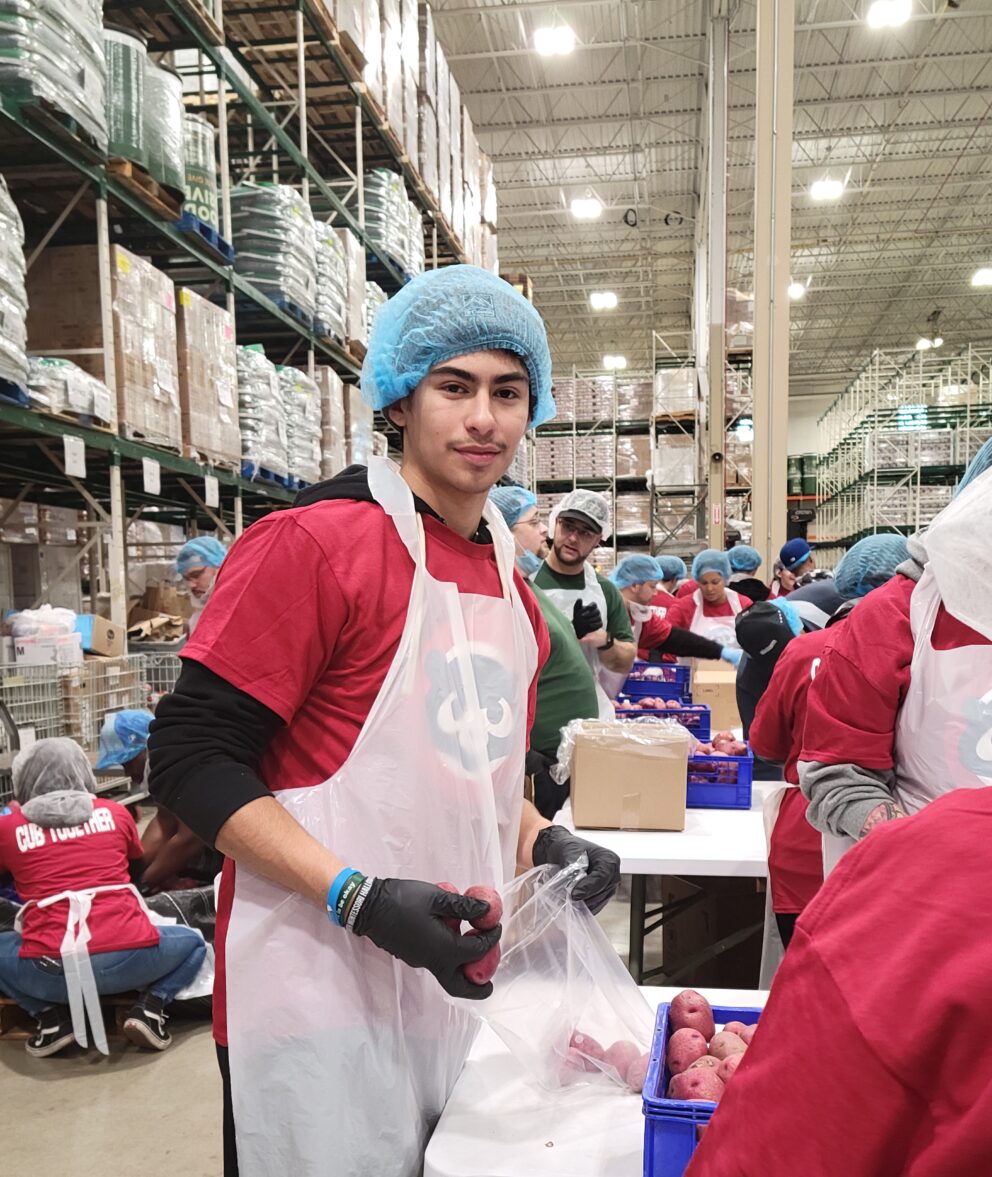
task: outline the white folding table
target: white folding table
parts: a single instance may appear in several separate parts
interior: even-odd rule
[[[546,1093],[533,1083],[492,1030],[483,1026],[430,1142],[425,1157],[424,1177],[603,1177],[638,1177],[642,1170],[644,1123],[641,1098],[617,1089],[574,1087],[557,1094]],[[714,1005],[763,1007],[767,994],[762,991],[705,989],[704,993]],[[650,987],[642,990],[652,1009],[678,992],[677,988]]]
[[[612,831],[583,829],[578,831],[585,838],[614,851],[621,858],[621,872],[631,876],[630,948],[629,967],[635,981],[643,981],[644,933],[659,926],[666,913],[660,908],[648,913],[646,909],[646,882],[648,876],[673,875],[678,876],[767,877],[767,853],[762,810],[766,792],[780,786],[773,782],[755,782],[752,791],[752,807],[748,810],[687,809],[685,829],[681,831]],[[566,806],[554,820],[574,830],[570,806]],[[725,948],[755,933],[755,928],[748,928],[721,944]],[[649,919],[656,921],[646,927]]]

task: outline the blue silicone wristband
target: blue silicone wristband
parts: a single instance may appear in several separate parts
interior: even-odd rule
[[[326,903],[328,918],[337,926],[342,926],[338,917],[337,910],[338,901],[345,883],[355,874],[361,873],[352,868],[345,868],[333,880],[328,891]]]

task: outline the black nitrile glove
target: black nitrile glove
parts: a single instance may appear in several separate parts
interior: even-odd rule
[[[539,866],[548,863],[564,868],[575,862],[584,854],[588,857],[588,868],[585,877],[581,878],[572,891],[572,898],[584,902],[593,914],[599,913],[618,888],[620,880],[620,859],[615,853],[603,847],[580,838],[562,826],[552,825],[540,831],[535,841],[533,852],[534,865]]]
[[[555,759],[533,750],[526,752],[525,761],[525,775],[532,777],[547,770],[556,763]]]
[[[594,604],[585,605],[580,598],[573,607],[572,622],[577,638],[581,639],[585,636],[603,627],[603,621],[598,607]]]
[[[352,928],[356,935],[366,936],[376,945],[411,967],[428,969],[450,996],[482,1000],[491,996],[493,984],[477,985],[467,980],[461,966],[481,959],[501,938],[501,925],[468,938],[453,930],[445,921],[451,919],[469,921],[483,917],[490,908],[486,902],[443,890],[435,885],[419,881],[376,877]]]

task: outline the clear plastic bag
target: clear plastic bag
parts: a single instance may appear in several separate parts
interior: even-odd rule
[[[572,888],[585,871],[585,862],[561,871],[551,865],[535,868],[515,880],[502,890],[504,906],[501,962],[494,978],[494,995],[482,1002],[454,1002],[471,1009],[492,1027],[512,1054],[543,1089],[553,1091],[584,1084],[627,1087],[627,1073],[635,1058],[643,1060],[650,1048],[653,1031],[653,1013],[594,916],[585,905],[570,898]]]
[[[664,755],[664,749],[669,747],[674,755],[680,756],[685,745],[685,736],[690,735],[689,749],[691,754],[696,742],[689,731],[673,719],[654,717],[644,717],[637,720],[574,719],[561,729],[560,741],[555,763],[550,770],[551,777],[560,785],[567,784],[572,774],[572,766],[578,737],[601,737],[613,743],[618,737],[657,749],[660,755]]]

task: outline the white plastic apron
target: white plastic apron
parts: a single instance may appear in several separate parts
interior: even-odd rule
[[[77,891],[67,890],[37,901],[30,901],[19,910],[15,920],[15,931],[22,932],[24,914],[32,905],[43,908],[65,901],[68,907],[66,927],[60,949],[60,954],[72,1021],[73,1034],[80,1047],[89,1046],[86,1024],[88,1015],[94,1046],[106,1056],[109,1051],[98,992],[88,949],[91,938],[88,921],[94,897],[101,893],[124,890],[130,890],[151,922],[152,916],[141,895],[131,883],[101,886]]]
[[[701,590],[697,588],[692,595],[696,607],[694,616],[689,628],[693,633],[711,640],[725,647],[740,649],[736,636],[734,618],[742,610],[739,595],[731,589],[726,590],[726,598],[732,609],[732,616],[710,617],[704,615],[704,603]]]
[[[420,1172],[425,1143],[453,1088],[479,1024],[474,1017],[453,1007],[430,972],[411,969],[364,939],[331,925],[323,908],[238,866],[226,947],[229,1046],[239,1165],[241,1177],[411,1177]],[[502,517],[488,503],[484,513],[493,536],[504,596],[460,595],[455,584],[437,581],[426,570],[424,532],[409,489],[392,462],[374,457],[369,464],[370,491],[393,521],[415,564],[408,611],[395,658],[349,757],[335,777],[313,787],[276,793],[277,800],[315,837],[350,865],[376,876],[453,882],[460,890],[477,883],[500,886],[513,876],[523,796],[528,688],[536,668],[537,650],[531,622],[512,582],[514,544]]]
[[[766,897],[761,959],[759,970],[759,989],[769,989],[785,951],[773,910],[771,872],[769,867],[766,883]],[[798,787],[785,782],[768,784],[763,803],[762,812],[766,846],[766,857],[770,859],[772,834],[780,812],[782,802],[788,789]]]
[[[568,620],[572,621],[574,606],[581,600],[584,605],[595,604],[599,611],[603,629],[607,627],[608,609],[605,594],[594,569],[587,562],[584,566],[584,587],[580,589],[540,586],[545,593]],[[598,651],[583,643],[581,648],[595,678],[600,720],[614,720],[616,716],[612,701],[618,694],[627,676],[606,670],[603,666]],[[539,573],[539,569],[529,578],[534,581]]]
[[[992,645],[974,645],[952,650],[934,650],[931,638],[941,598],[932,566],[927,567],[911,595],[910,618],[914,644],[909,686],[897,718],[894,750],[895,780],[894,799],[907,814],[916,813],[939,796],[960,788],[981,788],[992,784]],[[828,872],[855,840],[824,835],[824,870]]]

